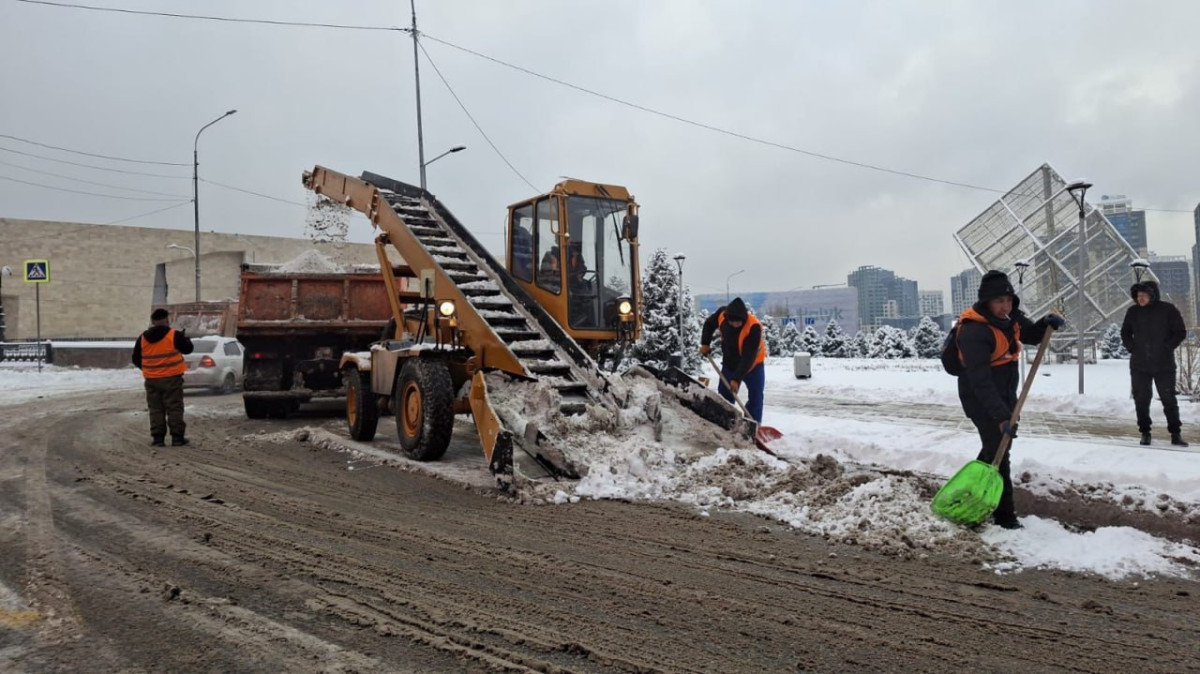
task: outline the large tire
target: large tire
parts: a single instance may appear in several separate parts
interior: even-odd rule
[[[373,439],[376,434],[379,417],[379,406],[375,395],[370,389],[369,382],[364,381],[363,373],[356,368],[350,367],[343,370],[343,380],[346,391],[346,417],[351,438],[358,441],[368,441]]]
[[[453,385],[448,369],[442,361],[414,357],[408,359],[397,378],[393,391],[393,403],[399,440],[407,455],[416,461],[435,461],[443,456],[449,444],[454,423],[453,396]]]
[[[249,419],[263,419],[267,418],[270,408],[270,404],[266,401],[258,399],[253,399],[244,397],[244,406],[246,414]]]

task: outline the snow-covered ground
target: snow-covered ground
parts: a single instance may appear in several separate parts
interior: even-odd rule
[[[976,455],[979,441],[968,423],[957,427],[889,413],[899,405],[933,406],[947,416],[958,408],[955,380],[942,372],[937,361],[905,360],[814,359],[812,379],[795,380],[789,358],[768,361],[766,422],[785,434],[771,446],[784,461],[753,449],[731,449],[727,437],[689,423],[663,405],[663,442],[655,441],[642,422],[654,390],[647,382],[631,386],[629,409],[622,413],[628,431],[609,435],[604,418],[575,417],[543,429],[588,466],[588,476],[564,491],[552,486],[537,497],[562,504],[590,498],[675,500],[692,506],[705,515],[719,508],[753,513],[805,532],[890,553],[920,555],[936,550],[980,560],[1001,574],[1028,568],[1053,568],[1097,573],[1109,577],[1194,574],[1200,563],[1200,549],[1162,539],[1129,527],[1106,527],[1081,533],[1048,519],[1025,515],[1023,530],[1009,531],[990,526],[974,532],[938,519],[929,509],[930,490]],[[1157,442],[1151,449],[1136,446],[1126,362],[1106,361],[1086,367],[1086,395],[1079,396],[1076,366],[1044,365],[1025,408],[1029,415],[1076,415],[1128,422],[1128,441],[1097,442],[1091,437],[1042,437],[1023,426],[1013,449],[1013,473],[1025,489],[1049,495],[1068,488],[1134,510],[1196,520],[1200,515],[1200,453],[1168,450],[1160,409],[1155,409]],[[141,386],[137,370],[81,370],[0,363],[0,404],[31,402],[43,394]],[[553,400],[541,394],[493,402],[518,419],[553,407]],[[1183,401],[1184,434],[1199,442],[1200,404]],[[830,409],[840,404],[868,406],[876,412],[859,419]]]

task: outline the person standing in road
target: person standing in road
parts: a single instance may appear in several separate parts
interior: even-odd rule
[[[719,329],[722,353],[722,373],[730,388],[721,383],[718,390],[725,399],[733,402],[743,382],[748,390],[747,411],[761,426],[764,400],[766,346],[761,323],[749,313],[741,298],[735,298],[727,305],[720,308],[706,319],[702,329],[699,351],[707,357],[711,351],[710,343]]]
[[[184,331],[177,331],[169,326],[169,313],[166,309],[158,308],[151,315],[151,325],[136,341],[132,356],[132,363],[142,370],[150,419],[152,446],[159,447],[165,446],[164,439],[169,427],[173,446],[182,446],[190,443],[185,434],[183,391],[183,376],[187,369],[183,355],[192,353],[194,346]]]
[[[1017,427],[1010,419],[1018,398],[1019,367],[1019,344],[1040,343],[1048,326],[1058,329],[1065,323],[1061,316],[1051,313],[1035,323],[1019,310],[1020,301],[1006,275],[998,271],[989,271],[983,276],[978,292],[978,302],[961,314],[958,321],[956,341],[959,355],[964,371],[958,378],[958,392],[963,411],[977,428],[982,447],[976,459],[990,463],[995,457],[1004,435],[1015,438]],[[1014,494],[1010,474],[1010,453],[1005,453],[999,468],[1003,481],[1001,500],[992,517],[996,525],[1008,529],[1022,528],[1016,514]]]
[[[1188,446],[1181,436],[1181,424],[1176,393],[1176,366],[1174,351],[1186,339],[1186,328],[1180,312],[1172,303],[1161,300],[1158,284],[1152,280],[1133,284],[1130,295],[1136,303],[1126,311],[1121,330],[1121,336],[1124,347],[1130,354],[1131,384],[1141,445],[1151,445],[1151,421],[1149,410],[1152,397],[1151,384],[1157,389],[1163,408],[1172,445],[1184,447]]]

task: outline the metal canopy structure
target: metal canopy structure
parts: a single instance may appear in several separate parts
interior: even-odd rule
[[[1129,288],[1135,279],[1130,264],[1140,257],[1098,209],[1085,202],[1083,259],[1086,269],[1083,280],[1084,304],[1082,319],[1080,315],[1077,278],[1080,267],[1079,206],[1068,191],[1066,182],[1049,164],[1043,164],[954,235],[955,239],[979,271],[998,270],[1011,274],[1020,260],[1028,263],[1020,293],[1022,310],[1033,318],[1055,309],[1066,318],[1070,331],[1077,334],[1081,324],[1085,335],[1094,335],[1122,317],[1118,314],[1131,303]],[[1154,278],[1148,271],[1144,279]]]

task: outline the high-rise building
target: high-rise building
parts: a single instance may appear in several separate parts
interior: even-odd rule
[[[893,271],[874,266],[863,266],[847,275],[847,285],[855,288],[858,294],[858,316],[860,329],[874,329],[881,325],[880,321],[889,313],[895,313],[888,318],[901,318],[918,317],[920,308],[916,281],[896,276]],[[895,308],[889,308],[888,301],[895,301]]]
[[[937,290],[919,292],[920,314],[922,316],[936,317],[941,316],[944,312],[944,295],[943,291]]]
[[[1144,257],[1148,254],[1146,230],[1145,212],[1132,209],[1132,200],[1124,195],[1103,195],[1099,204],[1101,212],[1131,247]]]
[[[1158,279],[1162,299],[1169,301],[1179,309],[1187,325],[1195,325],[1195,316],[1191,296],[1191,269],[1186,256],[1151,256],[1148,260],[1150,264],[1150,269]]]
[[[956,317],[960,315],[977,301],[979,286],[983,276],[977,269],[969,268],[951,278],[951,313]]]

